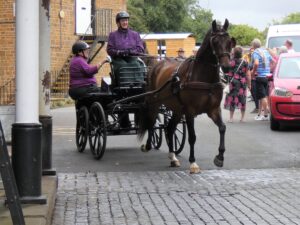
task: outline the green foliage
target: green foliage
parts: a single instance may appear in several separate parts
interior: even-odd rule
[[[295,24],[300,23],[300,12],[294,12],[296,13],[292,13],[283,18],[281,21],[273,21],[274,26],[276,24]]]
[[[205,10],[201,8],[193,7],[190,11],[190,17],[186,17],[183,22],[182,32],[191,32],[196,35],[196,42],[202,42],[203,39],[207,31],[210,29],[212,21],[213,14],[209,11]]]
[[[179,32],[191,32],[196,35],[197,39],[200,41],[203,37],[211,24],[212,18],[212,13],[200,8],[197,4],[197,0],[128,0],[128,5],[127,3],[128,11],[131,15],[130,22],[130,26],[134,29],[140,32],[149,33],[156,33]]]
[[[257,29],[247,25],[231,25],[229,29],[229,31],[230,35],[236,39],[238,45],[245,46],[249,46],[254,38],[259,38],[262,42],[265,38],[263,33],[258,31]]]

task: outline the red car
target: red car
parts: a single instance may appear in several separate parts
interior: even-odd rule
[[[300,125],[300,53],[285,53],[281,54],[278,60],[276,68],[274,72],[272,82],[270,82],[270,121],[270,126],[271,130],[279,130],[281,123],[290,123],[294,124],[299,123]]]

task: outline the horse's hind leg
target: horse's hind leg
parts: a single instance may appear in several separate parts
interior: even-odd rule
[[[175,114],[173,114],[167,126],[166,131],[167,142],[169,149],[169,157],[171,161],[170,167],[178,167],[180,166],[180,162],[179,161],[176,157],[174,150],[174,147],[173,138],[175,130],[181,118],[181,114],[180,116]]]
[[[226,126],[223,122],[221,114],[221,109],[219,108],[217,112],[213,114],[208,114],[208,115],[214,122],[217,125],[219,129],[220,138],[219,147],[219,154],[217,155],[216,156],[214,160],[214,164],[219,167],[223,167],[224,160],[225,144],[225,138]]]
[[[194,126],[194,117],[192,116],[187,116],[186,114],[186,120],[188,132],[188,139],[190,147],[190,154],[189,158],[190,166],[190,173],[192,174],[201,172],[200,171],[200,169],[196,162],[194,154],[194,145],[196,141],[196,138]]]

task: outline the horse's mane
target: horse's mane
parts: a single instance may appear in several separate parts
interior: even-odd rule
[[[196,55],[197,60],[198,58],[202,58],[205,54],[205,52],[209,46],[210,44],[210,39],[212,31],[211,27],[207,32],[201,45]]]

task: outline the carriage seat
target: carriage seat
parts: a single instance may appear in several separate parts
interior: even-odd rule
[[[109,59],[111,68],[111,77],[112,81],[111,83],[114,88],[127,88],[144,87],[145,85],[145,79],[147,71],[147,68],[144,62],[138,57],[129,56],[129,57],[120,58],[118,57]]]

